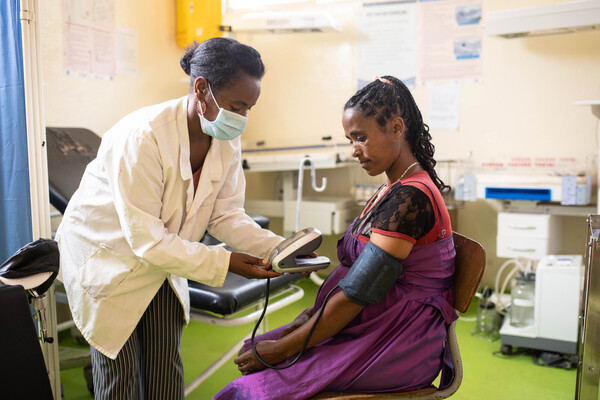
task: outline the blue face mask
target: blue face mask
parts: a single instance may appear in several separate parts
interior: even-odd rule
[[[209,84],[209,90],[219,110],[218,114],[214,121],[210,121],[205,118],[203,114],[202,107],[198,107],[201,126],[204,133],[217,139],[224,140],[232,140],[240,136],[244,131],[247,121],[247,116],[243,116],[220,107],[216,101]]]

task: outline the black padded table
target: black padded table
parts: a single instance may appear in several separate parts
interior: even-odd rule
[[[264,298],[267,284],[266,280],[262,279],[248,279],[234,273],[228,272],[223,287],[212,287],[193,281],[188,281],[189,286],[190,304],[192,309],[206,310],[219,315],[231,315]],[[270,279],[270,293],[276,293],[296,282],[306,279],[307,275],[301,274],[285,274],[285,275]],[[269,227],[269,219],[263,216],[252,216],[255,222],[265,229]],[[208,245],[217,245],[222,243],[207,233],[201,240],[202,243]],[[228,246],[228,250],[233,251]]]
[[[90,130],[83,128],[58,128],[46,127],[47,150],[49,185],[50,203],[62,214],[65,210],[69,200],[78,187],[82,176],[87,164],[95,158],[101,141],[100,137]]]
[[[223,287],[212,287],[193,281],[188,281],[189,285],[190,304],[193,309],[199,309],[208,311],[222,315],[228,315],[233,314],[243,309],[247,306],[260,300],[265,297],[266,284],[266,280],[262,279],[248,279],[234,273],[228,272],[225,282]],[[274,293],[300,280],[306,279],[307,275],[297,274],[287,274],[270,280],[270,292]]]

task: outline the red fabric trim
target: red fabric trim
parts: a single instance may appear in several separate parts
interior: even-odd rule
[[[444,239],[452,234],[451,222],[450,217],[441,194],[431,179],[426,171],[418,171],[401,180],[402,184],[412,186],[417,188],[427,195],[430,200],[435,213],[435,224],[431,231],[429,232],[423,237],[416,241],[416,245],[431,243],[437,240],[442,230],[442,226],[440,222],[437,207],[439,207],[443,221],[445,232]],[[429,188],[424,183],[428,185],[434,193],[435,200]]]
[[[392,185],[388,187],[382,186],[377,190],[375,194],[365,206],[362,211],[359,218],[363,218],[378,202],[390,189]],[[380,196],[378,194],[383,191],[385,191],[385,193]]]
[[[375,233],[380,234],[384,236],[400,238],[410,242],[410,243],[415,244],[417,241],[413,238],[407,235],[398,232],[394,232],[382,230],[381,229],[373,228],[371,233]]]
[[[361,234],[360,233],[357,237],[358,240],[364,243],[368,243],[370,240],[369,238]]]

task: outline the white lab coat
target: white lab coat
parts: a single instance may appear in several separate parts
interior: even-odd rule
[[[137,110],[121,120],[103,136],[97,157],[87,166],[79,188],[71,199],[55,237],[59,244],[61,272],[74,322],[88,342],[104,355],[114,359],[135,328],[142,315],[164,281],[168,279],[179,299],[189,323],[189,297],[187,279],[213,286],[222,286],[227,272],[231,253],[221,247],[203,245],[198,242],[206,230],[217,238],[239,250],[264,258],[283,238],[259,227],[243,210],[245,181],[241,164],[240,138],[230,141],[213,140],[205,160],[196,193],[191,169],[186,97]]]

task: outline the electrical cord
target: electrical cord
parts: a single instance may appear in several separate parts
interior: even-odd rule
[[[266,367],[277,370],[287,369],[296,363],[300,358],[307,347],[310,339],[321,317],[330,296],[337,287],[337,285],[333,288],[330,291],[326,296],[323,303],[311,328],[308,333],[304,343],[300,351],[294,360],[292,360],[289,364],[282,366],[272,365],[262,359],[257,352],[255,344],[255,336],[259,326],[265,316],[268,305],[270,286],[270,278],[267,278],[265,298],[265,306],[253,330],[251,338],[251,344],[252,350],[256,358],[260,362]]]

